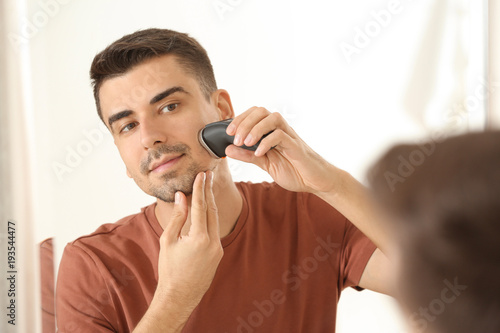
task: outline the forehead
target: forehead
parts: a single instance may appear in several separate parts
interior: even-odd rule
[[[132,68],[132,69],[122,75],[105,80],[101,86],[99,93],[100,105],[104,118],[114,110],[119,108],[134,109],[149,102],[155,95],[171,87],[180,86],[192,94],[200,93],[200,89],[198,83],[193,76],[187,73],[178,62],[176,56],[172,55],[167,55],[159,57],[153,58]]]

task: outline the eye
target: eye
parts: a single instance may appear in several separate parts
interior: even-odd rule
[[[133,128],[137,126],[137,124],[135,123],[131,123],[127,124],[121,128],[120,133],[128,132],[133,129]]]
[[[161,112],[162,111],[165,113],[171,112],[175,110],[178,107],[178,103],[172,103],[174,104],[169,104],[161,108]]]

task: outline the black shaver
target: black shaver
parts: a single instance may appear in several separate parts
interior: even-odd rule
[[[199,133],[199,142],[213,157],[217,158],[221,158],[226,156],[225,151],[226,147],[233,144],[234,136],[231,136],[226,133],[227,126],[231,123],[232,119],[228,119],[216,122],[207,124]],[[262,139],[254,145],[250,147],[243,145],[239,147],[249,150],[255,151]],[[263,138],[269,134],[264,135]]]

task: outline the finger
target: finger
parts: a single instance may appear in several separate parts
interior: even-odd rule
[[[245,139],[244,144],[249,147],[254,145],[264,136],[277,129],[280,129],[287,132],[292,138],[294,135],[294,133],[288,125],[285,120],[280,113],[275,112],[270,114],[266,117],[253,126],[253,127]]]
[[[253,151],[247,150],[234,145],[230,145],[226,148],[225,152],[228,157],[241,161],[248,163],[251,163],[256,164],[256,157]]]
[[[242,145],[250,132],[256,125],[270,115],[270,112],[263,108],[255,108],[252,112],[247,115],[241,122],[236,130],[234,141],[234,145],[238,146]]]
[[[249,108],[248,110],[239,115],[234,118],[228,126],[226,130],[226,132],[229,136],[230,135],[234,136],[239,125],[251,112],[257,108],[256,106]]]
[[[297,145],[296,141],[289,135],[280,129],[277,129],[271,133],[267,136],[260,142],[258,147],[254,154],[257,158],[263,156],[269,152],[272,148],[276,148],[279,151],[285,151],[290,149]]]
[[[207,171],[207,179],[205,189],[205,196],[207,204],[207,228],[210,239],[215,240],[220,240],[220,227],[219,223],[218,210],[215,202],[215,198],[213,192],[213,187],[214,173],[211,171]]]
[[[188,213],[187,202],[185,194],[179,191],[175,193],[176,198],[176,202],[173,209],[169,222],[165,228],[163,233],[169,242],[175,242],[180,236],[182,229],[186,222]]]
[[[242,161],[247,163],[251,163],[259,167],[268,173],[269,159],[267,155],[259,156],[260,157],[255,156],[254,152],[232,145],[231,145],[226,148],[226,155],[231,158]]]
[[[206,176],[204,172],[200,172],[196,177],[193,185],[193,189],[191,207],[191,225],[190,234],[193,233],[194,234],[207,233],[206,218],[206,209],[205,190]]]

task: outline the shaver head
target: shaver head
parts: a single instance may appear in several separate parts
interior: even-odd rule
[[[232,144],[234,140],[234,136],[231,136],[226,133],[227,126],[231,123],[232,119],[225,120],[207,124],[199,133],[199,142],[213,157],[218,158],[226,157],[225,151],[226,147]],[[240,147],[248,150],[255,151],[259,145],[260,141],[252,147],[248,147],[244,145]]]

